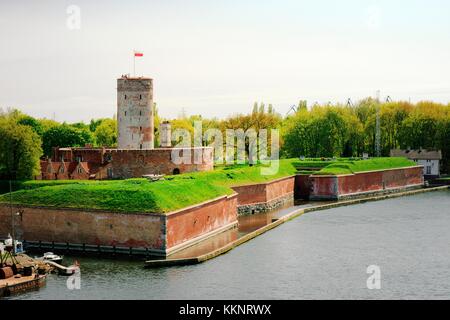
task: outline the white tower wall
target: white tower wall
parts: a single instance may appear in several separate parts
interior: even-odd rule
[[[168,122],[164,122],[160,124],[160,145],[162,148],[166,148],[171,147],[171,124]]]
[[[117,109],[118,131],[118,149],[138,149],[146,150],[154,148],[154,126],[153,103],[153,80],[149,78],[131,78],[123,76],[117,80]]]

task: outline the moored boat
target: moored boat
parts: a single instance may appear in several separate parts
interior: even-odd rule
[[[4,297],[23,292],[31,290],[36,290],[45,285],[46,279],[46,275],[40,275],[34,272],[29,276],[25,276],[17,275],[10,277],[6,279],[0,279],[0,297]]]
[[[61,256],[57,255],[52,252],[47,252],[41,257],[36,257],[37,260],[50,261],[59,264],[61,264],[63,260],[63,256]]]

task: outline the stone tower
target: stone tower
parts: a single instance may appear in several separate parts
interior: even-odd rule
[[[160,147],[164,148],[171,147],[171,125],[168,121],[164,121],[164,122],[160,124],[159,133],[160,131]]]
[[[117,80],[117,108],[118,130],[118,149],[154,149],[154,126],[153,103],[153,80],[149,78],[135,78],[123,76]]]

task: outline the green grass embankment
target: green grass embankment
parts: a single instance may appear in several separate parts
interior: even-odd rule
[[[222,167],[210,172],[202,172],[190,173],[174,176],[168,176],[164,181],[150,182],[146,179],[137,179],[102,181],[83,181],[77,180],[55,181],[30,181],[21,183],[21,190],[12,193],[12,200],[15,204],[52,207],[88,209],[97,209],[121,212],[132,212],[165,213],[196,204],[222,196],[232,194],[231,186],[265,182],[295,174],[296,170],[293,165],[294,159],[280,160],[278,172],[274,175],[260,175],[263,165]],[[0,197],[0,202],[8,203],[9,195],[5,194]]]
[[[136,179],[104,181],[83,181],[77,180],[55,181],[33,181],[21,182],[17,187],[22,189],[12,193],[13,204],[62,208],[95,209],[120,212],[137,212],[158,213],[162,214],[193,205],[222,196],[232,194],[231,186],[235,186],[266,182],[293,175],[303,168],[310,166],[307,162],[296,159],[285,159],[279,161],[279,169],[275,175],[261,175],[262,165],[257,165],[250,167],[246,165],[225,166],[216,168],[215,171],[190,173],[174,176],[167,176],[165,180],[150,183],[147,179]],[[345,159],[329,161],[311,161],[323,167],[315,174],[345,174],[376,170],[414,166],[415,163],[403,158],[380,158],[361,161]],[[9,194],[0,195],[0,203],[9,203]]]
[[[314,173],[316,175],[337,175],[350,174],[371,171],[389,169],[402,168],[416,166],[417,164],[413,161],[409,160],[405,158],[396,158],[374,158],[366,160],[354,161],[346,161],[336,162],[329,165],[325,167],[319,171]]]

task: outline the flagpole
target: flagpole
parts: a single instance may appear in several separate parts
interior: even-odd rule
[[[133,66],[133,76],[135,77],[136,76],[135,69],[135,60],[136,56],[134,51],[133,53],[133,57],[134,61]]]

